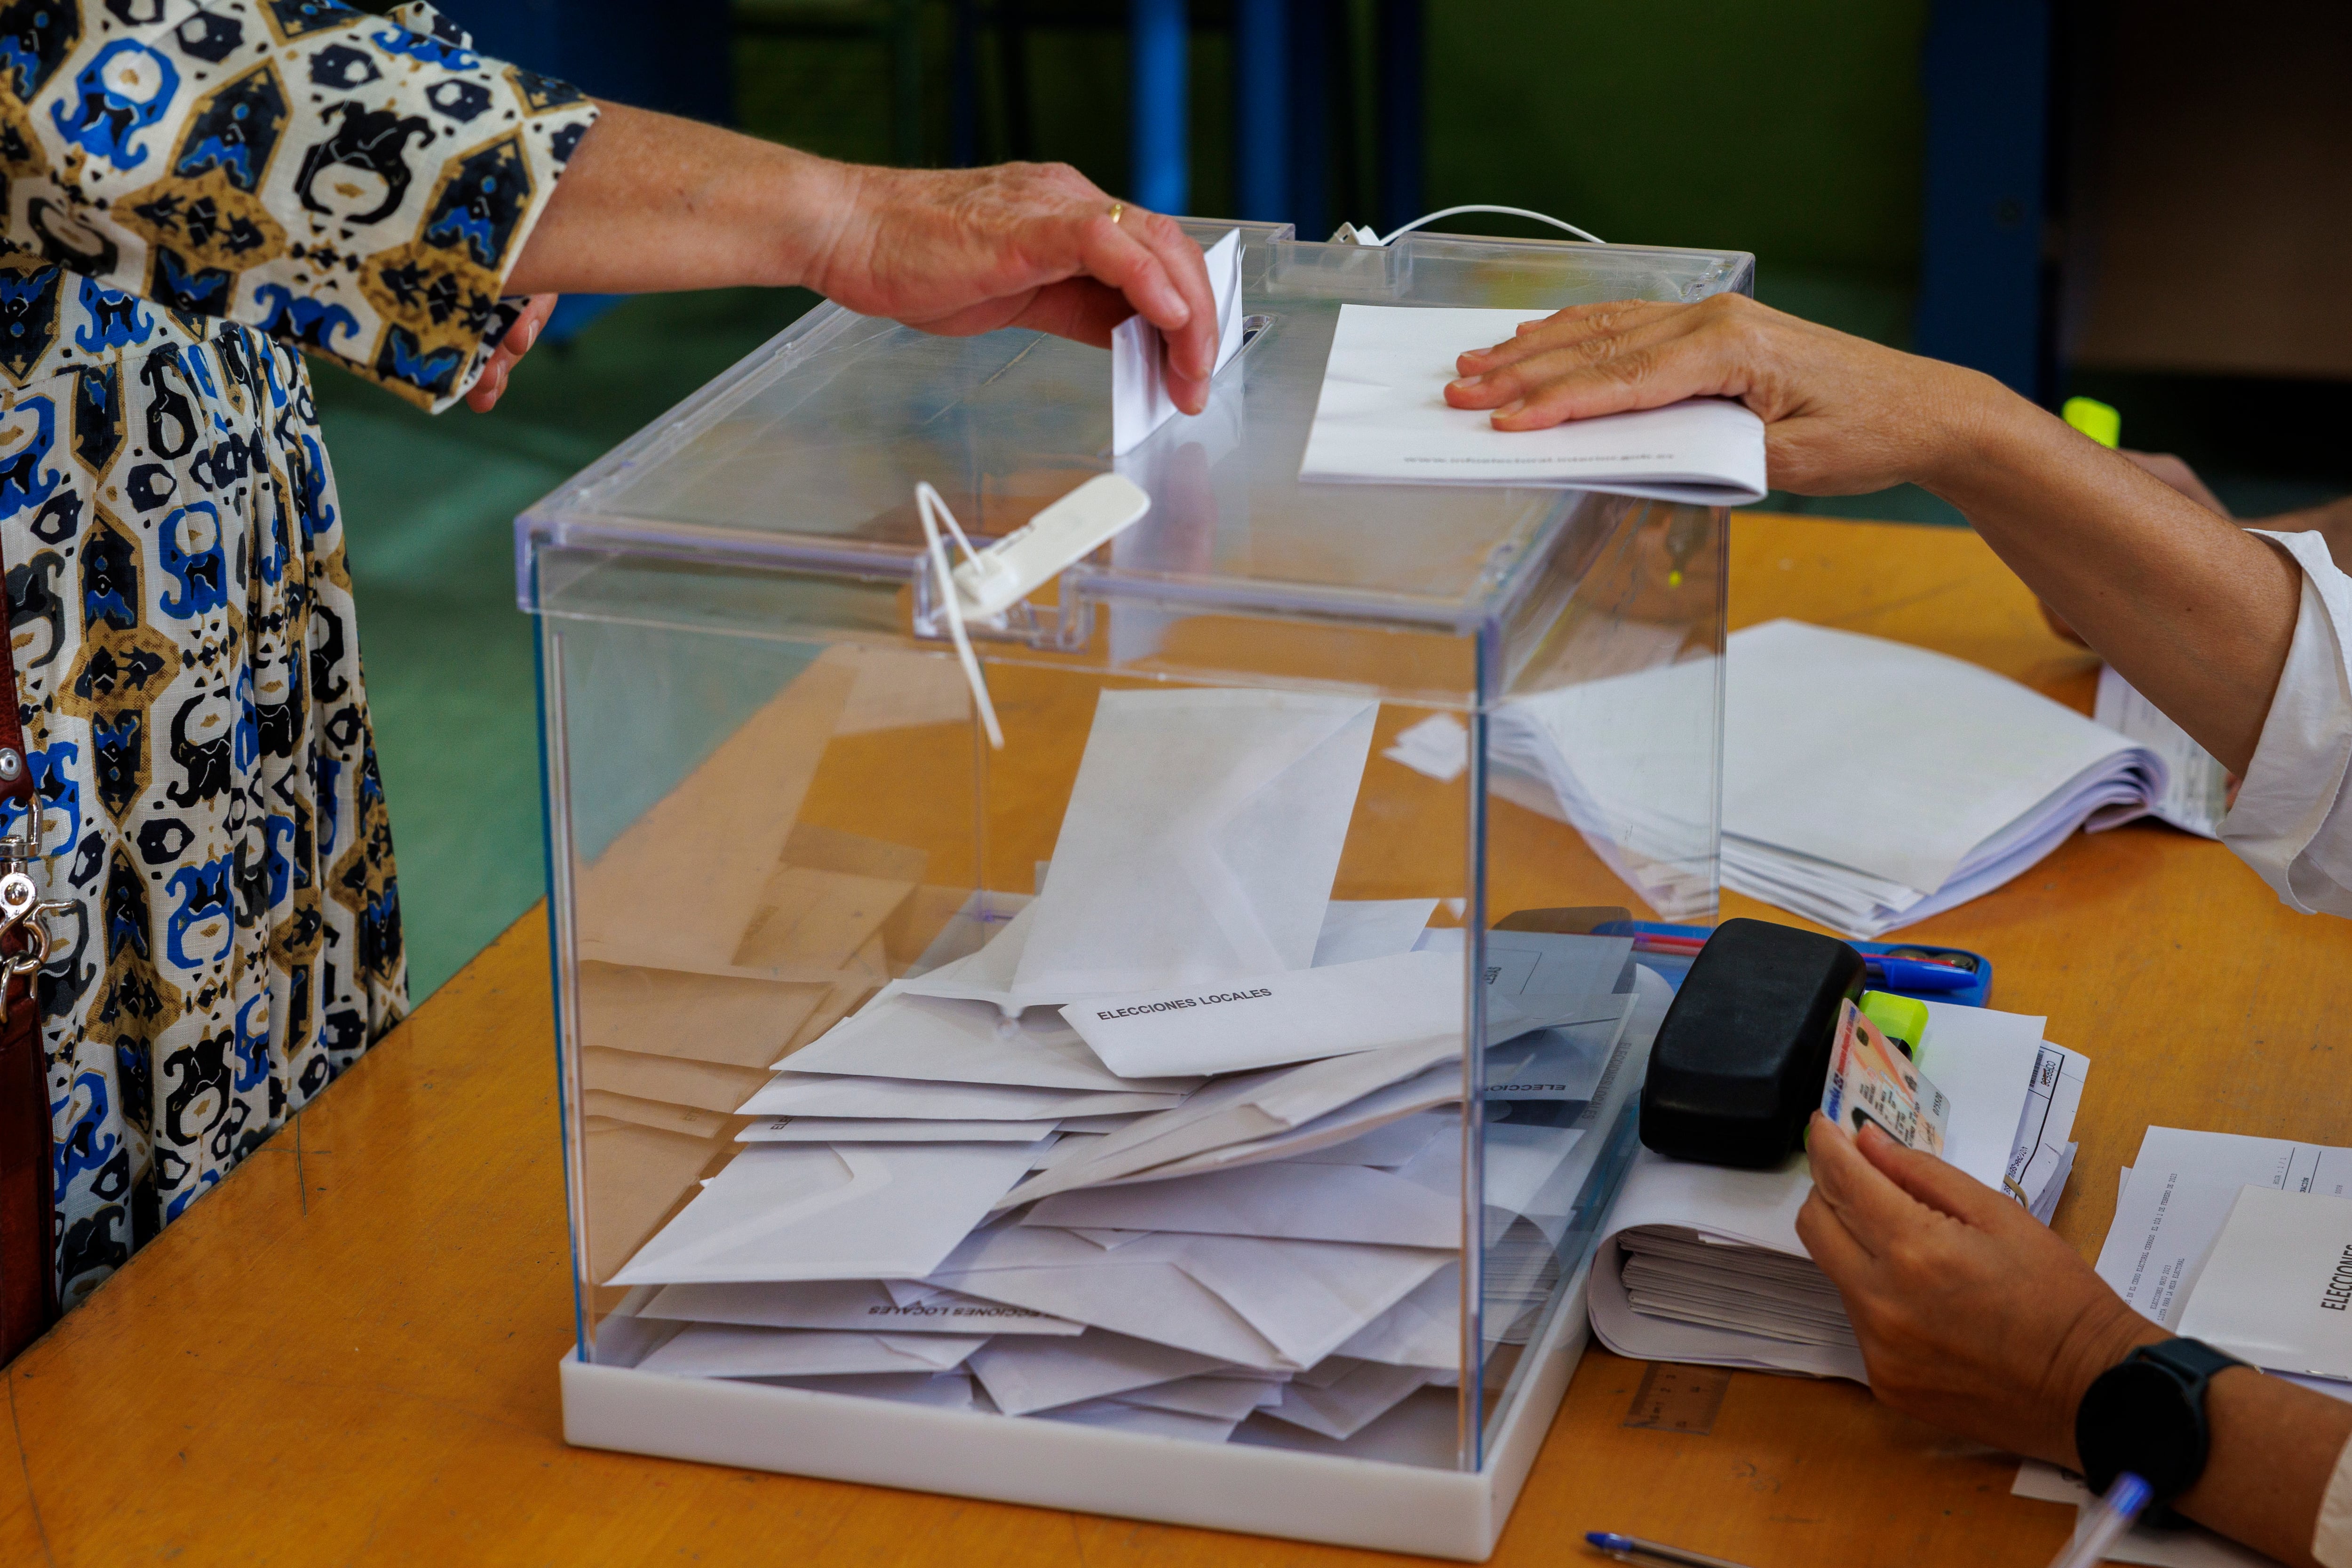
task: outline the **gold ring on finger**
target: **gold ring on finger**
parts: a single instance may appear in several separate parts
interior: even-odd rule
[[[1116,225],[1120,222],[1124,209],[1123,202],[1114,201],[1109,204],[1108,214],[1111,222]]]

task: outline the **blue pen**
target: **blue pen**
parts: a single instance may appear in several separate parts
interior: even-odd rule
[[[1883,979],[1883,989],[1908,992],[1945,992],[1967,989],[1977,982],[1975,973],[1945,964],[1889,956],[1864,955],[1869,968]]]
[[[1695,1552],[1612,1532],[1591,1531],[1584,1537],[1589,1544],[1601,1552],[1621,1562],[1669,1564],[1675,1568],[1743,1568],[1740,1564],[1720,1558]]]
[[[2116,1539],[2126,1532],[2152,1499],[2152,1490],[2147,1481],[2127,1471],[2116,1477],[2095,1510],[2085,1511],[2078,1520],[2076,1535],[2053,1561],[2051,1568],[2091,1568],[2104,1560]]]

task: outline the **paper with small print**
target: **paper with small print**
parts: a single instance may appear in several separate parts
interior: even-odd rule
[[[1520,323],[1547,315],[1538,309],[1342,305],[1300,474],[1301,480],[1584,488],[1706,506],[1744,506],[1761,500],[1767,490],[1763,423],[1742,404],[1721,398],[1693,399],[1659,408],[1572,421],[1538,432],[1496,431],[1487,412],[1452,408],[1443,395],[1461,353],[1511,339]]]

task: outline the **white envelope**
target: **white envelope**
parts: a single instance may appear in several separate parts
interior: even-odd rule
[[[1318,967],[1415,951],[1438,901],[1434,899],[1334,900],[1327,904],[1313,951],[1312,966]],[[1022,909],[1010,915],[982,948],[901,981],[902,993],[991,1001],[1013,1013],[1028,1004],[1011,988],[1031,927],[1021,917],[1030,900],[1021,897]],[[990,894],[992,901],[1007,902],[1018,895]],[[1459,944],[1448,950],[1459,955]]]
[[[992,1343],[974,1354],[970,1369],[1003,1414],[1018,1416],[1099,1398],[1181,1378],[1223,1364],[1207,1355],[1092,1328],[1074,1341]]]
[[[1020,1121],[1070,1118],[1165,1110],[1181,1102],[1181,1092],[1138,1093],[800,1073],[792,1071],[780,1075],[740,1108],[742,1114],[846,1118],[988,1120]]]
[[[992,1002],[1009,1013],[1018,1013],[1024,1004],[1013,994],[1015,975],[1033,925],[1034,900],[1024,897],[1022,906],[994,928],[984,943],[974,951],[896,982],[893,988],[898,994]]]
[[[1151,1235],[1107,1251],[1067,1232],[1018,1226],[1000,1228],[969,1241],[932,1279],[965,1293],[1013,1301],[1139,1337],[1192,1349],[1239,1365],[1299,1370],[1318,1362],[1456,1257],[1444,1250],[1234,1237]],[[1205,1291],[1274,1354],[1271,1359],[1238,1336],[1225,1336],[1234,1350],[1206,1343],[1175,1280],[1180,1277]],[[1047,1275],[1063,1296],[1054,1306],[1038,1298]]]
[[[1206,1152],[1282,1134],[1460,1055],[1458,1040],[1419,1042],[1239,1076],[1213,1083],[1173,1110],[1149,1114],[1098,1140],[1080,1156],[1058,1163],[1005,1197],[999,1207],[1007,1207],[1060,1192],[1109,1182]]]
[[[1459,1143],[1461,1127],[1458,1112],[1433,1111],[1418,1113],[1354,1135],[1343,1142],[1289,1156],[1294,1163],[1361,1166],[1391,1170],[1412,1164],[1441,1135]]]
[[[1334,1354],[1392,1365],[1444,1369],[1458,1367],[1461,1358],[1460,1270],[1449,1262],[1338,1348]]]
[[[1129,1078],[1173,1073],[1225,1073],[1334,1056],[1429,1039],[1460,1039],[1465,1024],[1464,967],[1459,956],[1407,951],[1332,966],[1271,973],[1210,984],[1098,997],[1066,1006],[1058,1013],[1112,1071]]]
[[[963,1296],[951,1291],[926,1289],[915,1299],[901,1302],[877,1281],[826,1281],[793,1283],[675,1284],[658,1288],[636,1312],[639,1317],[764,1327],[900,1333],[929,1333],[1076,1336],[1083,1325],[1024,1309]]]
[[[1208,982],[1311,966],[1372,735],[1378,703],[1360,698],[1243,689],[1105,690],[1101,695],[1055,848],[1053,878],[1016,925],[1026,927],[1011,988],[1024,1002],[1063,1004],[1085,996]]]
[[[1367,1134],[1442,1105],[1461,1102],[1462,1071],[1458,1061],[1443,1061],[1400,1082],[1377,1091],[1332,1112],[1275,1135],[1220,1146],[1117,1179],[1120,1183],[1143,1183],[1303,1156],[1357,1140]]]
[[[723,1324],[691,1323],[639,1363],[639,1370],[692,1377],[757,1377],[909,1372],[929,1374],[955,1367],[988,1342],[985,1336],[905,1335],[772,1329]]]
[[[907,994],[894,987],[879,998],[788,1059],[794,1071],[1085,1091],[1183,1092],[1198,1085],[1198,1078],[1129,1081],[1110,1071],[1061,1019],[1045,1012],[1010,1021],[992,1004]]]
[[[738,1134],[737,1142],[779,1144],[1011,1142],[1031,1146],[1056,1129],[1054,1121],[1024,1122],[860,1119],[803,1117],[768,1119],[752,1124]]]
[[[1311,962],[1318,967],[1412,951],[1439,901],[1432,899],[1334,901],[1328,904]]]
[[[994,1200],[1029,1166],[1034,1146],[1008,1144],[757,1145],[745,1148],[643,1248],[610,1282],[625,1285],[706,1281],[918,1279],[929,1274],[982,1218]]]
[[[1180,412],[1166,392],[1164,374],[1165,345],[1161,332],[1139,314],[1129,318],[1113,330],[1112,351],[1113,455],[1121,457],[1133,450]],[[1212,374],[1223,370],[1242,344],[1241,238],[1237,228],[1206,249],[1205,258],[1218,324],[1219,345]]]
[[[931,1282],[983,1299],[1004,1301],[1159,1343],[1192,1351],[1218,1363],[1265,1369],[1279,1369],[1291,1364],[1241,1313],[1173,1262],[1139,1253],[1130,1246],[1109,1252],[1069,1233],[1015,1226],[971,1237],[931,1277]]]
[[[1116,1400],[1091,1401],[1040,1413],[1038,1419],[1102,1427],[1151,1437],[1217,1443],[1227,1442],[1238,1421],[1139,1406]]]
[[[1430,1369],[1362,1361],[1350,1364],[1344,1375],[1320,1387],[1296,1381],[1285,1386],[1281,1402],[1268,1408],[1267,1415],[1336,1439],[1345,1440],[1429,1382]]]
[[[1231,1375],[1197,1375],[1128,1391],[1114,1396],[1118,1404],[1238,1422],[1259,1408],[1279,1405],[1286,1384],[1279,1377],[1246,1378]]]
[[[1296,1367],[1310,1367],[1334,1352],[1458,1256],[1444,1250],[1234,1237],[1151,1237],[1110,1256],[1160,1251],[1234,1308]]]
[[[1068,1228],[1097,1228],[1438,1248],[1458,1246],[1461,1227],[1459,1188],[1451,1197],[1408,1179],[1363,1166],[1292,1164],[1285,1162],[1150,1183],[1094,1188],[1051,1197],[1034,1206],[1022,1223]]]

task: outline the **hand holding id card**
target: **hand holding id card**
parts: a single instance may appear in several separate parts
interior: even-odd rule
[[[1851,1134],[1857,1134],[1864,1122],[1874,1123],[1900,1145],[1942,1156],[1950,1103],[1849,998],[1843,1003],[1822,1101],[1822,1112]]]

